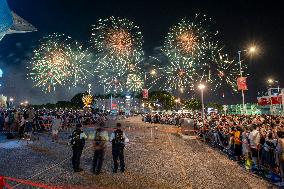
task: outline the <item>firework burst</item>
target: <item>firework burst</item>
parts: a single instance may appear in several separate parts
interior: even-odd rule
[[[72,76],[70,79],[71,85],[75,86],[75,87],[79,84],[85,84],[86,81],[89,75],[90,76],[94,74],[90,71],[91,69],[92,63],[91,58],[91,54],[88,49],[84,49],[82,45],[77,42],[73,42],[75,43],[72,43],[72,51],[71,55],[72,65]]]
[[[206,18],[206,16],[196,15],[194,20],[183,19],[177,24],[170,28],[170,30],[166,38],[164,48],[164,52],[169,56],[178,54],[178,56],[181,56],[186,59],[192,64],[196,63],[199,57],[202,56],[203,51],[207,48],[207,42],[211,40],[214,35],[216,35],[206,30],[207,26],[203,26],[211,19]],[[175,52],[174,54],[171,52]]]
[[[93,96],[89,94],[86,94],[82,97],[82,101],[84,105],[84,107],[88,107],[93,103],[94,99],[94,97]]]
[[[238,76],[239,76],[239,66],[237,62],[229,59],[227,54],[221,55],[223,54],[219,54],[218,57],[217,55],[214,62],[216,63],[214,67],[212,67],[212,73],[214,77],[213,76],[214,79],[212,83],[214,84],[213,90],[215,90],[225,85],[230,86],[230,87],[235,93],[237,90],[237,85],[236,81]],[[245,65],[242,69],[246,69]]]
[[[97,56],[95,72],[99,74],[99,81],[100,85],[105,85],[107,92],[119,92],[136,90],[137,88],[133,86],[134,81],[139,77],[138,70],[140,70],[139,65],[143,59],[144,55],[142,48],[142,35],[140,31],[138,26],[134,25],[134,23],[126,19],[122,19],[113,17],[103,20],[99,20],[97,24],[93,26],[92,32],[91,43],[95,50],[98,55]]]
[[[162,89],[173,92],[178,91],[182,93],[185,91],[189,91],[193,89],[194,85],[193,81],[193,77],[195,73],[195,69],[187,60],[189,59],[184,59],[183,57],[178,55],[177,53],[173,53],[168,58],[168,64],[162,68],[160,69],[156,69],[158,73],[152,77],[151,76],[152,79],[150,83],[151,87],[153,86],[157,86]]]
[[[162,50],[168,58],[169,64],[164,67],[164,79],[166,79],[165,86],[174,90],[189,91],[195,88],[201,81],[212,85],[214,90],[215,90],[225,83],[229,84],[234,90],[235,86],[234,81],[235,69],[231,68],[235,66],[234,62],[229,60],[227,56],[222,55],[219,45],[215,38],[218,32],[216,31],[212,32],[211,20],[205,16],[197,15],[193,20],[183,19],[177,24],[170,28],[170,30],[166,38],[164,46]]]
[[[89,72],[87,70],[85,67],[87,63],[91,63],[84,58],[89,57],[87,51],[82,50],[82,46],[78,45],[78,43],[72,43],[71,37],[67,36],[63,34],[54,34],[43,38],[40,42],[39,47],[34,51],[34,55],[31,61],[31,66],[27,68],[32,72],[27,76],[32,79],[36,87],[40,87],[45,91],[52,92],[50,91],[55,90],[56,86],[70,84],[76,85],[77,82],[82,82],[86,78],[85,74]]]
[[[142,51],[142,35],[138,26],[134,25],[134,23],[126,19],[122,19],[113,17],[109,17],[111,18],[99,20],[97,24],[93,26],[92,31],[91,44],[92,42],[94,49],[99,53],[107,54],[109,56],[121,58],[132,56],[136,56],[135,54]]]

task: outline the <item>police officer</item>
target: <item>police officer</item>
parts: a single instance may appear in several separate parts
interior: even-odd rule
[[[77,123],[76,128],[73,132],[71,136],[71,142],[73,153],[72,159],[72,163],[74,171],[75,172],[80,172],[84,170],[81,168],[80,167],[80,160],[85,143],[85,141],[87,138],[86,134],[82,131],[82,125]]]
[[[114,162],[113,168],[113,172],[116,173],[117,173],[118,165],[118,158],[120,162],[121,173],[125,171],[124,152],[125,143],[130,141],[129,140],[126,136],[126,134],[122,131],[121,127],[121,123],[118,123],[117,122],[115,131],[111,134],[110,140],[112,143],[112,148],[113,164]]]
[[[94,150],[93,167],[93,173],[97,175],[101,173],[101,170],[104,158],[106,146],[107,141],[109,141],[108,131],[107,133],[107,131],[103,129],[104,125],[104,122],[101,122],[99,126],[99,128],[97,128],[94,134]]]

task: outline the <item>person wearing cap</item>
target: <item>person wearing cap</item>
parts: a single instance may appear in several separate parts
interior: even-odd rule
[[[94,150],[93,167],[93,173],[97,175],[101,173],[105,152],[106,146],[106,144],[109,139],[108,132],[103,128],[104,126],[104,122],[100,122],[99,127],[100,128],[97,128],[94,134],[94,144],[93,142]]]
[[[73,149],[72,163],[74,171],[75,172],[80,172],[84,170],[81,168],[80,167],[80,160],[84,146],[85,146],[85,141],[87,138],[86,134],[82,131],[82,125],[77,123],[76,128],[72,133],[71,138],[72,151]]]
[[[129,140],[126,135],[125,132],[122,131],[121,127],[121,123],[117,123],[116,125],[116,129],[114,131],[111,135],[110,140],[111,143],[112,141],[112,148],[113,164],[114,162],[113,168],[113,172],[116,173],[118,168],[118,158],[120,162],[121,173],[125,171],[124,152],[125,143],[129,142]]]

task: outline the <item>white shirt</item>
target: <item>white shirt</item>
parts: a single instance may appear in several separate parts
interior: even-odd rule
[[[129,140],[124,132],[123,133],[124,143],[128,143],[129,141]],[[111,143],[113,139],[114,141],[115,135],[114,131],[111,135],[110,140]]]
[[[249,138],[249,139],[251,147],[252,147],[256,148],[260,142],[260,135],[259,131],[255,130],[254,129],[251,133],[250,131]]]
[[[80,139],[87,139],[87,136],[83,131],[80,135]]]
[[[25,120],[23,116],[21,119],[20,127],[21,126],[23,126],[24,125],[26,121]]]

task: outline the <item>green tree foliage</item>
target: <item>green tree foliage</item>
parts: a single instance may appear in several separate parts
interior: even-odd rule
[[[211,102],[207,104],[206,107],[209,108],[213,108],[218,110],[219,112],[223,110],[222,104],[221,106],[220,104],[213,102]]]
[[[186,100],[184,103],[184,104],[186,108],[194,111],[196,110],[200,110],[202,108],[202,104],[200,100],[193,98],[194,99]]]
[[[84,105],[82,101],[83,95],[86,93],[80,93],[76,94],[71,100],[71,104],[72,103],[76,106],[82,108],[84,107]]]
[[[175,103],[174,99],[175,99],[173,95],[171,95],[171,93],[164,91],[153,91],[149,93],[149,100],[152,102],[156,102],[161,104],[162,108],[168,110],[172,109],[175,105]]]

